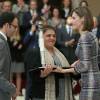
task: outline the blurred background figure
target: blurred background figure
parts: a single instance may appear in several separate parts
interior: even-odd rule
[[[0,0],[0,15],[2,11],[2,6],[3,0]]]
[[[72,29],[72,25],[71,24],[72,18],[69,16],[66,21],[66,24],[64,26],[57,30],[57,40],[56,45],[58,49],[62,52],[70,64],[71,64],[77,59],[75,55],[75,51],[77,43],[79,38],[79,34],[76,34],[78,33],[73,30]]]
[[[22,87],[22,75],[24,72],[24,68],[23,55],[24,51],[21,44],[23,44],[21,42],[21,38],[19,30],[19,26],[17,23],[16,27],[15,25],[16,30],[13,37],[9,38],[9,43],[11,52],[12,60],[11,72],[12,71],[11,77],[12,83],[14,80],[16,87],[16,92],[17,96],[21,96],[22,94],[22,89],[21,91]],[[17,22],[18,24],[18,19],[17,18]]]
[[[50,4],[49,0],[41,0],[43,1],[39,1],[39,9],[43,17],[47,20],[48,20],[50,12],[51,5]]]
[[[26,11],[28,11],[28,6],[25,2],[24,0],[17,0],[17,3],[12,5],[12,12],[17,15],[19,21],[20,33],[22,37],[23,37],[23,36],[25,32],[23,26],[23,16]]]
[[[61,13],[61,9],[57,7],[53,7],[51,10],[51,14],[48,20],[47,19],[47,24],[55,28],[61,28],[65,23],[65,21],[62,17]]]
[[[28,11],[28,6],[29,5],[25,4],[24,0],[17,0],[17,4],[14,4],[12,7],[12,12],[16,14],[18,16],[19,20],[20,27],[22,25],[22,21],[23,15],[24,12]]]
[[[100,47],[100,13],[97,18],[98,22],[97,31],[97,36],[99,44],[99,49]],[[99,53],[99,70],[100,68],[100,51]]]
[[[82,0],[79,4],[79,6],[84,7],[88,7],[89,6],[87,1],[86,0]]]
[[[63,14],[63,18],[65,18],[66,19],[69,15],[72,10],[72,0],[62,0],[62,4],[61,7],[63,11],[62,14]]]
[[[24,13],[23,18],[23,25],[24,31],[25,33],[29,31],[31,29],[31,25],[34,24],[35,21],[38,16],[40,16],[40,13],[38,9],[37,1],[35,0],[30,0],[29,5],[29,10],[28,11]]]
[[[2,7],[2,12],[11,12],[12,10],[12,5],[11,1],[5,0],[4,2],[3,0]]]
[[[100,13],[97,18],[98,22],[98,25],[97,36],[99,43],[99,47],[100,45]]]
[[[40,29],[44,26],[48,24],[44,22],[46,21],[43,19],[41,18],[43,17],[38,16],[34,21],[31,26],[31,28],[27,31],[25,36],[23,40],[23,45],[25,50],[28,51],[26,50],[30,48],[34,48],[38,47],[38,41]]]
[[[97,17],[93,16],[93,23],[94,23],[92,31],[93,32],[95,36],[97,36],[98,24],[98,22]]]

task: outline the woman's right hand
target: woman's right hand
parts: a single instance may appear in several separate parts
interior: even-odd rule
[[[75,67],[76,64],[80,62],[80,60],[75,61],[72,65],[71,63],[71,67]]]
[[[53,70],[53,66],[51,65],[47,65],[43,67],[45,68],[42,70],[41,69],[41,73],[40,77],[45,77],[49,75],[52,71]]]

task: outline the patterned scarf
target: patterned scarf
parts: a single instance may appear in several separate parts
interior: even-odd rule
[[[50,74],[45,80],[45,100],[56,100],[56,96],[55,93],[56,95],[55,90],[55,79],[54,74]],[[63,100],[73,100],[72,92],[72,88],[71,81],[69,74],[65,74],[65,78],[64,76],[65,80],[65,93],[64,91],[65,95],[65,99]],[[62,66],[65,67],[65,66],[68,67],[70,66],[68,62],[61,52],[56,48],[54,48],[54,52],[56,56],[57,56],[60,61]],[[45,49],[45,61],[46,59],[45,63],[48,64],[54,65],[54,60],[52,56],[46,48]]]

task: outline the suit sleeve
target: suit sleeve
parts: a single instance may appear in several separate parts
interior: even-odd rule
[[[24,60],[27,71],[32,79],[34,77],[32,76],[39,78],[40,78],[40,70],[36,70],[33,72],[30,70],[36,69],[37,69],[37,68],[42,66],[41,63],[40,57],[40,53],[39,49],[35,48],[30,48],[32,49],[28,50],[25,56],[25,60]]]
[[[24,61],[27,68],[27,70],[33,69],[41,66],[40,55],[39,49],[35,48],[32,48],[30,49],[26,52]]]
[[[14,94],[16,90],[15,86],[6,79],[5,74],[6,74],[4,70],[6,70],[5,65],[6,60],[5,47],[4,43],[1,43],[0,41],[0,91],[2,91],[11,95],[13,95]]]
[[[57,41],[56,42],[57,46],[63,47],[62,46],[66,47],[65,46],[65,41],[62,41],[63,34],[64,34],[62,30],[60,29],[59,29],[55,32],[57,32],[56,36],[57,34]]]

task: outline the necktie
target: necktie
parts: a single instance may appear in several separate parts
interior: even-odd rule
[[[70,25],[69,27],[69,34],[71,37],[72,33],[72,29]]]

